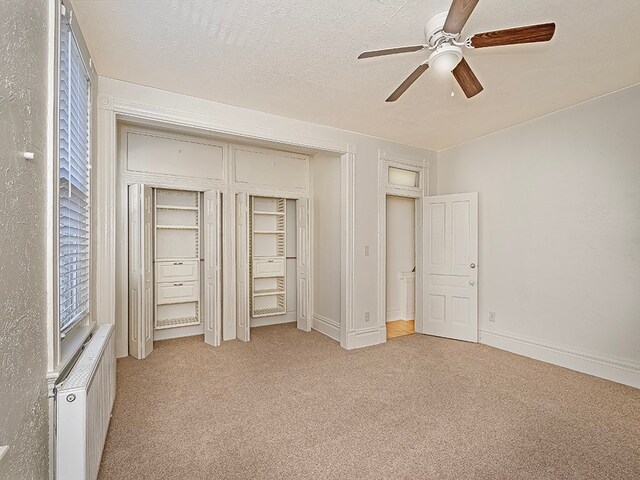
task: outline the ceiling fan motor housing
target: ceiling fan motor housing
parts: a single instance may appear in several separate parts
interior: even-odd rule
[[[447,43],[443,43],[431,54],[428,60],[429,65],[439,72],[451,72],[461,60],[463,56],[460,48],[456,46]]]
[[[445,36],[443,30],[444,25],[449,11],[445,11],[437,14],[431,17],[427,22],[425,26],[425,35],[426,43],[432,46],[436,46],[438,41]]]

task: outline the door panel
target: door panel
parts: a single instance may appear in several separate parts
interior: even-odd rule
[[[129,354],[140,360],[150,354],[153,349],[153,272],[152,249],[152,189],[142,184],[134,184],[129,186],[128,224],[129,254]]]
[[[310,296],[309,266],[310,260],[310,233],[309,210],[309,199],[300,199],[296,201],[297,253],[297,327],[302,330],[307,331],[311,331]]]
[[[469,193],[428,197],[423,198],[424,253],[423,264],[423,321],[416,324],[416,330],[421,333],[475,342],[478,337],[477,319],[478,237],[478,206],[477,193]]]
[[[244,193],[236,194],[236,292],[237,338],[243,341],[250,341],[249,295],[249,261],[248,212],[249,199],[248,194]]]
[[[220,235],[219,228],[221,216],[221,208],[220,191],[205,191],[204,196],[204,243],[203,247],[204,259],[204,325],[205,343],[214,346],[219,346],[221,339],[221,272],[220,249]]]

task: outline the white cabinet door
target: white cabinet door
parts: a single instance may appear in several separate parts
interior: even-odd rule
[[[296,201],[297,253],[297,328],[306,331],[311,331],[310,296],[310,283],[309,274],[310,252],[310,244],[309,199],[300,199]]]
[[[249,238],[248,233],[249,203],[249,196],[245,193],[236,194],[236,312],[237,320],[236,337],[243,341],[250,341],[249,293]]]
[[[149,355],[153,349],[153,292],[152,229],[152,188],[142,184],[134,184],[129,186],[128,236],[129,240],[129,353],[136,358],[141,359]]]
[[[205,343],[214,346],[219,346],[221,339],[221,294],[220,241],[219,227],[221,218],[220,211],[220,191],[205,191],[204,196],[204,244],[203,248],[204,256],[204,329]]]
[[[423,198],[423,285],[422,322],[416,322],[416,330],[421,333],[475,342],[478,338],[477,303],[478,253],[478,193],[465,193],[427,197]]]

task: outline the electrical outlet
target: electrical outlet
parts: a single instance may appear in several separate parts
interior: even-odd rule
[[[496,320],[496,316],[495,312],[491,311],[489,313],[489,321],[491,322],[495,322]]]
[[[364,255],[368,257],[369,255],[369,250],[370,252],[369,245],[365,245],[364,248]]]
[[[370,312],[365,312],[364,319],[365,319],[365,323],[369,322],[370,320]]]

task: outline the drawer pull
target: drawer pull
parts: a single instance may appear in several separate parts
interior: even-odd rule
[[[174,283],[173,286],[183,286],[183,283]]]
[[[173,262],[173,265],[183,265],[183,262]]]

